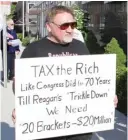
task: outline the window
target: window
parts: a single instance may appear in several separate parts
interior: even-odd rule
[[[100,22],[99,29],[104,29],[105,25],[105,16],[102,15],[100,18]]]
[[[33,6],[34,8],[34,4],[29,3],[29,8],[30,10]]]

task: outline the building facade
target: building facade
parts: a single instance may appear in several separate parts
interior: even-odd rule
[[[47,35],[47,31],[44,24],[45,19],[47,10],[52,7],[56,5],[61,5],[70,6],[74,4],[74,3],[76,4],[79,2],[67,1],[41,1],[43,2],[39,1],[38,2],[36,1],[19,1],[17,4],[16,13],[17,17],[16,24],[17,26],[21,27],[21,32],[22,31],[22,27],[21,26],[23,25],[23,16],[24,18],[24,22],[25,20],[24,26],[26,34],[30,36],[34,36],[38,38],[39,38],[43,37]],[[24,13],[23,10],[23,4],[24,6]]]
[[[120,26],[125,29],[127,29],[127,2],[125,1],[111,1],[107,2],[103,1],[89,1],[85,3],[82,6],[83,9],[88,11],[88,12],[90,15],[90,22],[88,27],[89,29],[95,31],[93,32],[98,32],[103,29],[104,29],[106,21],[106,20],[108,17],[108,15],[111,16],[113,15],[113,18],[115,15],[115,21],[111,22],[111,23],[112,24],[108,25],[110,29],[112,26],[116,26],[116,21],[119,20],[120,20],[121,24]]]
[[[75,2],[71,1],[24,1],[24,21],[25,21],[24,25],[25,31],[27,34],[27,35],[34,36],[38,38],[41,38],[47,35],[47,31],[44,24],[46,13],[48,9],[55,5],[61,5],[70,6],[74,4],[76,4],[80,6],[81,8],[89,13],[90,19],[88,26],[87,25],[88,30],[92,30],[98,39],[99,40],[101,39],[101,35],[103,30],[106,28],[111,28],[120,27],[124,29],[125,30],[127,30],[127,2],[125,1],[108,1],[110,2],[102,1],[73,1]],[[22,26],[23,22],[23,1],[19,1],[17,4],[17,8],[16,10],[18,20],[17,18],[17,20],[20,24]],[[22,28],[21,27],[21,32],[22,30]]]

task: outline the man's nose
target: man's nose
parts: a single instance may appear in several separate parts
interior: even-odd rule
[[[70,33],[74,30],[70,27],[72,26],[69,26],[66,31]]]

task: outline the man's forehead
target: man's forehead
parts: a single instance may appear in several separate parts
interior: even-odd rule
[[[72,15],[72,14],[66,12],[62,12],[62,13],[55,14],[57,15],[53,18],[54,22],[60,23],[67,22],[73,22],[75,20],[73,16]]]
[[[13,23],[15,22],[11,21],[7,24],[15,24]]]

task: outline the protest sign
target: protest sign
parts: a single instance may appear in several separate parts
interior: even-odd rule
[[[16,59],[15,63],[16,67],[15,66],[16,79],[15,88],[16,122],[16,140],[23,140],[56,137],[77,134],[99,131],[109,130],[114,128],[114,115],[115,111],[114,106],[115,87],[116,75],[116,54],[105,54],[103,55],[90,55],[58,57],[53,57],[21,59]]]

